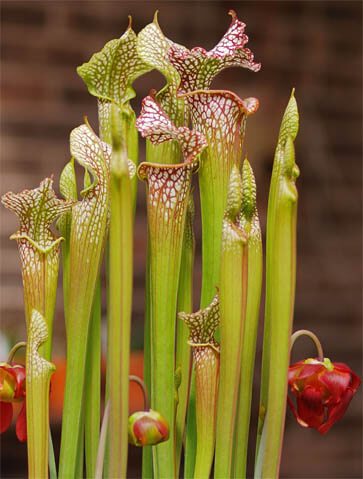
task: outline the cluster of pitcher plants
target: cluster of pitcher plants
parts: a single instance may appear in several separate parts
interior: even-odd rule
[[[212,79],[223,69],[235,66],[257,73],[260,68],[246,44],[245,26],[231,10],[231,25],[219,43],[209,52],[199,46],[190,50],[164,37],[156,18],[136,36],[130,23],[124,35],[111,41],[76,70],[98,105],[98,135],[86,119],[70,133],[70,161],[65,165],[58,184],[62,199],[55,195],[52,178],[45,178],[36,189],[4,194],[1,202],[19,217],[20,228],[11,238],[17,241],[22,271],[27,339],[13,348],[6,363],[0,363],[1,432],[10,427],[14,402],[24,402],[15,428],[20,441],[27,441],[29,478],[124,478],[127,474],[128,443],[143,447],[142,478],[208,478],[214,471],[214,478],[245,478],[250,424],[252,388],[263,272],[262,238],[256,202],[256,186],[252,166],[242,154],[247,118],[258,110],[257,98],[242,99],[229,90],[211,90]],[[255,478],[278,478],[287,402],[300,425],[325,433],[342,416],[361,381],[346,365],[325,359],[318,337],[308,331],[292,332],[295,293],[297,193],[295,182],[300,172],[295,161],[294,141],[298,132],[298,110],[293,91],[283,116],[274,158],[267,213],[265,268],[265,315],[260,400],[255,463]],[[147,249],[143,380],[129,375],[133,280],[133,234],[138,179],[145,181],[147,208]],[[60,258],[62,262],[63,296],[67,346],[67,363],[59,467],[55,461],[49,422],[49,393],[54,366],[52,362],[52,334]],[[193,312],[193,271],[195,247],[193,195],[200,193],[202,236],[202,277],[200,310]],[[165,86],[144,98],[138,119],[129,101],[137,95],[132,86],[135,79],[155,68],[166,78]],[[101,397],[101,294],[100,275],[105,267],[107,281],[107,334],[105,398]],[[311,336],[317,347],[317,357],[303,360],[289,368],[290,351],[295,340],[302,335]],[[144,391],[145,409],[129,416],[129,380],[137,381]],[[146,141],[146,161],[138,164],[138,132]],[[26,347],[26,366],[13,361],[20,347]],[[79,166],[84,169],[83,186],[76,185]],[[194,192],[193,180],[199,184]]]

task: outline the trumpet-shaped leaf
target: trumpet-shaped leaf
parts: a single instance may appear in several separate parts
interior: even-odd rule
[[[25,190],[18,194],[10,192],[2,196],[2,203],[19,217],[20,225],[19,230],[10,237],[17,241],[21,263],[24,292],[24,297],[27,326],[29,326],[32,310],[36,309],[44,315],[47,325],[49,338],[43,347],[45,357],[49,359],[51,355],[51,348],[52,328],[56,296],[59,261],[59,244],[62,238],[56,238],[50,227],[56,219],[71,208],[71,202],[58,199],[55,194],[52,186],[53,182],[52,178],[46,178],[41,182],[39,187],[32,190]]]
[[[77,68],[77,72],[86,84],[90,93],[99,99],[108,102],[113,102],[121,106],[126,103],[131,99],[135,97],[135,92],[132,86],[134,80],[151,69],[141,58],[137,52],[137,37],[131,26],[131,17],[129,17],[129,25],[126,31],[120,38],[109,41],[100,52],[95,53],[90,60]]]
[[[188,50],[182,46],[176,44],[164,36],[160,28],[156,12],[153,22],[148,25],[138,34],[137,47],[140,57],[151,67],[161,72],[165,78],[167,83],[156,96],[156,98],[168,115],[176,125],[181,125],[185,124],[186,119],[184,115],[184,101],[177,97],[177,91],[180,81],[180,77],[177,71],[170,61],[169,56],[169,51],[172,46],[177,47],[179,51],[183,51],[187,52]]]
[[[227,194],[232,166],[240,164],[245,130],[246,117],[258,110],[258,100],[254,98],[243,100],[229,91],[201,90],[185,95],[190,107],[190,112],[194,127],[206,137],[209,147],[201,154],[201,166],[199,172],[199,177],[203,231],[202,249],[203,253],[202,265],[203,267],[202,298],[201,302],[202,306],[208,304],[213,296],[215,287],[219,284],[222,229],[222,222],[227,200]]]
[[[208,478],[210,473],[213,460],[214,452],[216,428],[216,412],[218,389],[219,367],[219,346],[214,337],[215,332],[219,324],[220,314],[218,294],[216,295],[211,303],[208,307],[197,312],[190,314],[182,312],[178,313],[178,318],[184,321],[187,325],[189,329],[189,343],[192,347],[196,386],[196,412],[197,434],[197,444],[195,468],[194,473],[194,478]]]
[[[40,346],[46,342],[48,336],[46,323],[42,315],[37,311],[33,309],[28,327],[28,335],[26,357],[26,405],[27,427],[28,467],[29,478],[34,479],[48,477],[48,447],[49,425],[49,396],[50,380],[51,376],[55,370],[55,366],[42,357],[39,353]]]
[[[82,125],[72,131],[70,139],[71,153],[78,163],[86,169],[91,178],[91,184],[81,192],[83,199],[73,206],[70,242],[70,269],[69,282],[71,286],[69,292],[67,330],[67,371],[61,446],[60,477],[74,477],[76,468],[76,453],[81,431],[81,423],[82,395],[84,384],[88,329],[94,297],[95,289],[103,252],[108,222],[109,190],[109,175],[111,148],[97,137],[88,125]]]
[[[175,401],[174,381],[175,365],[175,325],[177,302],[178,284],[184,228],[192,175],[198,166],[197,156],[205,146],[205,141],[203,136],[184,127],[175,127],[167,118],[165,113],[153,98],[148,97],[144,102],[142,112],[137,122],[140,132],[155,143],[175,139],[179,141],[186,162],[173,165],[168,164],[142,163],[138,170],[139,177],[147,182],[147,198],[150,262],[149,268],[150,274],[151,359],[152,380],[151,385],[151,407],[161,413],[169,423],[171,432],[169,441],[156,447],[154,451],[154,473],[161,477],[173,477],[175,473],[174,445]],[[150,127],[150,116],[154,115],[154,129]]]

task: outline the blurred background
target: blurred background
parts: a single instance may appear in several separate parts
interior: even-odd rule
[[[233,90],[242,97],[254,96],[260,99],[260,109],[248,122],[245,147],[256,174],[261,222],[265,233],[267,198],[274,150],[280,121],[292,87],[295,87],[301,118],[301,126],[297,141],[297,160],[301,173],[298,183],[299,196],[297,291],[294,329],[307,328],[315,332],[323,342],[325,354],[333,360],[348,363],[360,376],[362,372],[361,270],[361,244],[362,22],[362,3],[346,1],[193,1],[113,1],[3,1],[1,9],[1,193],[36,187],[43,177],[54,174],[56,188],[60,173],[69,156],[68,134],[87,114],[92,125],[97,126],[96,103],[76,73],[76,67],[87,60],[109,40],[120,36],[127,27],[127,15],[132,13],[134,30],[138,31],[151,21],[155,10],[160,9],[159,22],[166,36],[189,47],[200,45],[210,50],[229,27],[228,9],[233,8],[244,22],[256,60],[262,62],[262,70],[256,74],[240,68],[223,71],[214,81],[213,87]],[[288,411],[281,473],[281,478],[362,478],[361,391],[352,402],[344,418],[324,438],[315,431],[300,428]],[[25,338],[21,277],[16,244],[7,238],[18,228],[15,216],[1,207],[1,327],[0,360],[6,360],[9,345]],[[144,203],[144,185],[140,184],[135,231],[135,289],[133,319],[133,371],[142,374],[142,357],[146,236],[146,213]],[[60,394],[64,364],[65,339],[61,299],[59,294],[55,323],[54,355],[58,366],[57,383],[53,391],[52,419],[56,443],[58,439],[61,405]],[[1,477],[26,477],[26,446],[16,442],[14,430],[10,430],[1,437]],[[138,97],[133,103],[138,113],[141,99],[152,88],[159,88],[164,80],[156,71],[136,81]],[[200,220],[196,217],[197,259],[195,278],[195,306],[198,307],[200,282]],[[261,326],[257,355],[254,404],[251,432],[254,439],[258,398],[258,387],[262,332]],[[293,354],[294,361],[316,354],[309,340],[299,340]],[[140,477],[140,450],[131,447],[129,477]],[[135,392],[132,396],[132,408],[139,407],[140,399]],[[141,160],[144,159],[144,145],[141,141]]]

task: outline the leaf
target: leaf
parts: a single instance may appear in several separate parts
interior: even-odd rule
[[[225,68],[234,67],[241,67],[249,69],[255,72],[260,70],[261,64],[254,62],[254,57],[252,53],[245,45],[248,41],[248,37],[244,34],[245,26],[243,22],[239,21],[235,12],[232,9],[229,13],[232,17],[231,25],[226,33],[220,41],[212,50],[208,51],[200,47],[196,47],[190,50],[175,44],[171,44],[169,51],[169,58],[171,63],[179,73],[181,81],[180,80],[179,92],[189,92],[201,89],[208,89],[214,77]]]
[[[25,190],[21,193],[15,194],[11,192],[6,193],[2,198],[2,202],[4,206],[12,211],[19,217],[20,223],[20,227],[18,232],[14,234],[11,238],[21,240],[22,238],[30,240],[34,246],[42,250],[46,250],[54,243],[55,237],[50,228],[50,226],[58,217],[71,208],[72,203],[57,198],[53,189],[53,178],[46,178],[41,182],[39,187],[32,190]]]
[[[194,347],[210,347],[219,352],[219,347],[214,337],[215,332],[219,324],[220,319],[219,298],[217,293],[209,306],[194,313],[190,313],[178,312],[178,318],[184,321],[190,329],[189,344]]]
[[[154,144],[159,144],[168,141],[174,140],[179,141],[185,161],[193,161],[196,156],[200,154],[207,145],[204,135],[196,131],[193,131],[186,127],[176,127],[154,98],[155,97],[149,96],[143,99],[141,113],[136,123],[138,129],[142,136],[147,138]]]
[[[180,77],[177,71],[170,61],[168,53],[171,46],[175,46],[181,51],[188,51],[185,47],[176,44],[164,36],[163,32],[160,28],[156,11],[153,22],[148,25],[138,34],[137,49],[140,56],[149,66],[161,72],[167,81],[166,85],[157,93],[156,98],[168,114],[177,124],[184,123],[183,102],[177,98],[177,91],[180,81]]]
[[[151,69],[140,57],[137,52],[137,37],[131,26],[131,17],[129,17],[129,25],[125,33],[118,39],[114,39],[108,42],[101,51],[94,54],[90,60],[77,68],[77,72],[87,85],[89,93],[100,99],[116,103],[121,106],[136,96],[132,86],[133,81],[137,78]]]

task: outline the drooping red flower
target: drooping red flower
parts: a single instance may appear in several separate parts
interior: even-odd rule
[[[316,359],[310,358],[299,362],[289,367],[288,378],[288,382],[291,392],[296,398],[296,406],[289,396],[288,403],[298,422],[301,426],[313,428],[317,430],[322,434],[327,433],[334,423],[342,418],[352,398],[359,387],[361,382],[360,378],[345,364],[341,363],[332,363],[327,357],[322,361]]]
[[[25,391],[25,366],[18,364],[14,364],[0,363],[0,433],[5,432],[11,425],[13,414],[13,402],[23,402],[21,409],[16,422],[16,434],[20,442],[25,442],[27,437],[26,424]]]

